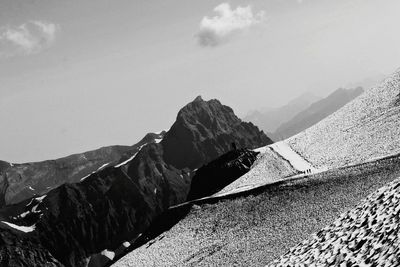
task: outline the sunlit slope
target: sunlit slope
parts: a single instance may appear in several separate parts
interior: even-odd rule
[[[400,89],[400,70],[399,70],[377,87],[368,89],[361,95],[324,120],[291,138],[286,141],[295,151],[316,167],[324,167],[331,168],[359,163],[386,156],[399,153],[400,151],[400,111],[399,97]]]

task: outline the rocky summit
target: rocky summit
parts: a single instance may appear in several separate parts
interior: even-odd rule
[[[200,167],[204,163],[209,162],[214,159],[230,150],[233,142],[239,148],[256,148],[273,142],[261,131],[251,123],[242,121],[236,116],[231,108],[222,104],[216,99],[205,101],[199,96],[195,100],[184,107],[179,111],[176,121],[166,135],[162,142],[164,149],[166,162],[171,164],[178,168],[183,168],[187,167],[193,169]]]

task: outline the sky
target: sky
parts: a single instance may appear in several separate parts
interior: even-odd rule
[[[179,109],[199,95],[206,99],[217,98],[224,104],[231,106],[240,117],[253,109],[278,106],[308,91],[324,96],[340,87],[350,86],[390,74],[400,66],[400,37],[398,33],[400,0],[254,0],[250,1],[176,0],[92,0],[1,0],[0,5],[0,149],[0,159],[15,163],[52,159],[113,144],[131,145],[140,140],[146,133],[168,129],[174,121]]]

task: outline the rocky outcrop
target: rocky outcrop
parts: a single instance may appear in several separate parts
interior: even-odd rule
[[[165,153],[165,161],[178,168],[187,168],[194,169],[199,167],[204,163],[209,162],[215,159],[219,156],[231,150],[232,143],[236,143],[238,148],[254,148],[264,146],[273,142],[264,133],[251,123],[241,121],[234,113],[230,107],[223,105],[217,100],[204,101],[200,96],[179,111],[176,121],[166,135],[161,143],[163,145]]]
[[[239,150],[234,150],[227,153],[215,160],[198,169],[192,180],[188,200],[196,199],[211,195],[217,192],[249,171],[251,167],[257,158],[257,152],[245,149],[241,149]]]
[[[59,267],[64,266],[52,256],[47,249],[42,246],[39,241],[34,238],[28,238],[18,235],[10,230],[2,230],[0,233],[0,266],[7,266],[11,267],[24,266],[32,266],[55,267]]]

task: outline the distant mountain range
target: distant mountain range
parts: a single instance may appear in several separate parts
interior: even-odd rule
[[[307,92],[292,100],[284,106],[276,108],[266,108],[258,110],[253,111],[243,118],[244,121],[248,121],[253,123],[258,126],[267,133],[271,133],[275,132],[280,125],[284,122],[288,121],[292,118],[297,114],[308,107],[313,103],[321,99],[322,98],[310,92]]]
[[[245,117],[244,120],[253,122],[266,132],[267,132],[270,137],[276,141],[285,139],[296,134],[320,121],[331,114],[336,111],[359,95],[365,91],[360,87],[352,89],[338,89],[323,99],[317,97],[310,93],[306,93],[291,101],[287,105],[274,109],[266,109],[263,113],[256,111]]]
[[[171,206],[184,202],[187,198],[190,190],[192,196],[203,196],[216,191],[248,170],[256,158],[257,153],[240,149],[245,148],[252,149],[273,143],[266,135],[251,123],[241,121],[229,107],[223,105],[217,100],[204,101],[201,97],[197,97],[194,101],[182,108],[169,131],[158,134],[149,134],[136,145],[129,147],[114,146],[51,161],[22,164],[0,163],[0,175],[2,182],[3,205],[13,203],[0,209],[0,255],[8,255],[0,258],[0,266],[105,266],[117,253],[121,253],[139,238],[154,220]],[[208,174],[215,174],[226,170],[220,182],[212,181],[211,186],[191,190],[191,179],[196,176],[196,185],[202,179],[209,179]],[[232,142],[238,148],[237,152],[222,156],[233,149]]]
[[[364,92],[363,88],[358,87],[353,89],[338,89],[329,95],[325,98],[318,101],[312,104],[304,110],[300,112],[288,121],[281,124],[274,133],[274,137],[280,137],[280,139],[284,139],[294,135],[306,129],[322,120],[336,111],[355,98],[360,95]]]

